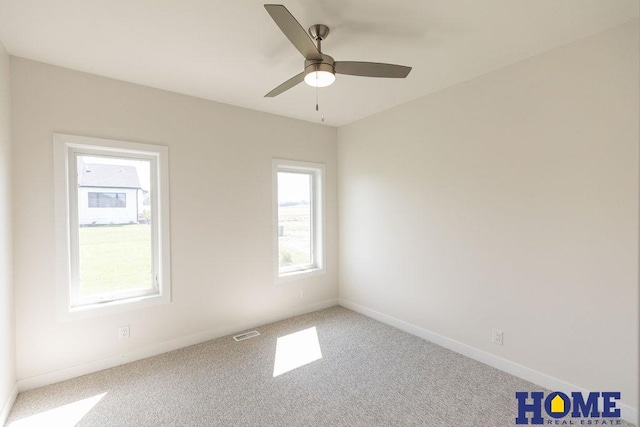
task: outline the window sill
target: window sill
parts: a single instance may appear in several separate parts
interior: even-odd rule
[[[285,273],[278,273],[276,277],[276,283],[283,283],[310,278],[311,277],[319,276],[325,274],[325,268],[312,268],[307,270],[296,271]]]
[[[116,313],[140,309],[153,306],[170,303],[170,299],[168,295],[155,295],[135,297],[101,303],[95,303],[73,307],[69,307],[60,314],[61,320],[71,320],[95,317]]]

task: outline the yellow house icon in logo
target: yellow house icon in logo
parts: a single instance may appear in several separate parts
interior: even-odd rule
[[[559,395],[556,395],[551,401],[551,412],[554,413],[564,413],[565,409],[565,402],[563,398]]]

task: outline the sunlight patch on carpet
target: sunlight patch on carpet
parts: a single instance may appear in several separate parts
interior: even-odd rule
[[[8,427],[29,427],[42,426],[71,427],[76,425],[84,416],[90,412],[93,408],[107,393],[107,392],[51,409],[47,411],[40,413],[12,422]]]
[[[312,327],[304,330],[281,337],[277,339],[276,352],[273,375],[275,377],[322,358],[316,327]]]

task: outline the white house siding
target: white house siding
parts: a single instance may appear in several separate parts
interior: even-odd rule
[[[79,225],[87,225],[122,224],[137,223],[138,219],[137,199],[136,197],[138,189],[81,187],[78,189]],[[89,192],[122,193],[126,194],[126,207],[107,208],[103,207],[89,207],[89,201],[88,196]]]

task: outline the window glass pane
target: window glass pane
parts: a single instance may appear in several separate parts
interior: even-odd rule
[[[153,288],[152,241],[150,199],[150,161],[116,157],[77,155],[77,166],[78,178],[77,201],[79,232],[78,236],[79,278],[78,289],[79,297],[94,297],[117,298],[116,294]]]
[[[314,263],[312,247],[313,249],[312,187],[313,175],[308,173],[284,172],[280,171],[278,175],[278,233],[279,267],[281,272],[293,271],[308,268]]]

